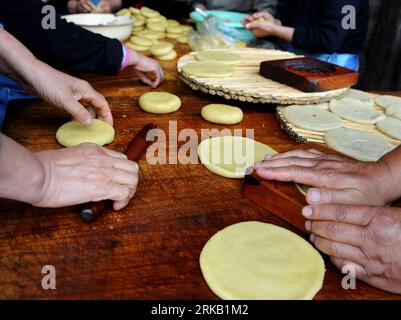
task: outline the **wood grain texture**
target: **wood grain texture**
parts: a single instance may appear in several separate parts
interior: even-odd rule
[[[303,92],[278,82],[265,78],[259,74],[260,62],[265,61],[294,58],[298,56],[292,53],[274,50],[247,48],[241,49],[232,49],[232,51],[242,57],[242,61],[240,64],[233,66],[235,72],[234,76],[226,78],[205,78],[190,76],[184,73],[182,69],[185,65],[196,61],[195,57],[196,53],[191,53],[186,55],[179,59],[177,68],[180,78],[189,86],[194,90],[222,97],[227,99],[253,103],[270,103],[287,105],[288,104],[305,104],[325,102],[334,97],[340,97],[346,94],[347,89],[341,89],[316,93],[311,93]]]
[[[241,194],[242,181],[228,179],[214,175],[201,165],[150,165],[142,160],[140,164],[140,184],[136,197],[127,208],[119,212],[111,212],[92,224],[83,223],[76,208],[50,209],[35,208],[28,205],[4,200],[0,201],[0,298],[22,299],[217,299],[203,280],[198,262],[199,255],[203,246],[215,232],[233,223],[254,220],[272,223],[297,231],[275,216],[253,204]],[[120,151],[124,151],[132,136],[146,124],[152,122],[167,131],[169,120],[178,120],[178,129],[193,128],[199,133],[202,128],[225,128],[205,122],[200,116],[201,106],[218,100],[195,93],[177,79],[175,62],[165,62],[166,80],[158,90],[172,92],[182,97],[183,105],[179,111],[170,115],[155,116],[142,112],[138,105],[138,95],[151,90],[139,81],[132,69],[121,72],[117,77],[85,76],[99,91],[106,95],[115,116],[116,140],[109,148]],[[34,151],[61,147],[55,141],[55,132],[68,118],[64,113],[42,102],[13,104],[10,108],[6,121],[5,133]],[[243,108],[245,116],[243,123],[229,128],[255,129],[255,138],[281,152],[297,147],[280,129],[272,107],[270,112],[263,106],[238,103]],[[326,259],[327,271],[323,287],[316,299],[397,299],[401,297],[383,292],[361,282],[357,282],[357,289],[345,291],[341,287],[341,273]],[[55,266],[57,271],[57,290],[46,291],[41,288],[42,266],[47,264]],[[178,46],[180,54],[187,50],[185,46]]]

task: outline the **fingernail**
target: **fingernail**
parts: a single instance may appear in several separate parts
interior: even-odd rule
[[[319,191],[315,189],[310,189],[308,193],[308,198],[310,199],[311,203],[315,204],[319,204],[321,201],[321,195],[320,191]]]
[[[302,215],[307,218],[311,217],[312,215],[312,209],[309,207],[304,207],[302,210]]]
[[[305,228],[307,231],[311,231],[311,221],[307,220],[305,223]]]
[[[92,125],[93,123],[93,119],[89,117],[89,118],[86,119],[85,122],[86,125]]]
[[[309,237],[311,243],[314,243],[315,239],[315,235],[311,234],[313,235],[310,235],[310,239]]]

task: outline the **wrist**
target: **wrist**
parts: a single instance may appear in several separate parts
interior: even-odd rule
[[[133,66],[135,66],[140,62],[141,58],[142,55],[139,53],[135,51],[128,48],[127,49],[128,61],[128,65]]]
[[[273,30],[275,36],[284,40],[288,42],[292,42],[294,35],[295,29],[290,27],[286,27],[278,24],[274,24],[274,26]]]
[[[385,201],[387,203],[393,202],[401,197],[401,189],[399,185],[399,182],[401,178],[401,173],[397,172],[397,168],[392,163],[392,159],[386,156],[385,156],[378,161],[378,162],[374,164],[377,169],[369,176],[377,177],[378,185],[379,190],[380,190]]]
[[[49,188],[52,174],[52,168],[51,161],[49,161],[48,156],[44,156],[49,154],[49,152],[39,152],[34,154],[34,156],[37,160],[41,168],[40,176],[36,177],[36,181],[32,182],[35,187],[35,191],[33,199],[30,203],[34,206],[41,207],[47,196]]]

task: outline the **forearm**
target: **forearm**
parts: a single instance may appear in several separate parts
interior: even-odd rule
[[[293,40],[295,29],[291,27],[276,25],[275,28],[274,34],[275,36],[288,42],[292,42]]]
[[[4,135],[0,134],[0,198],[10,199],[28,203],[37,203],[41,197],[41,193],[45,179],[45,170],[38,158],[31,152]]]

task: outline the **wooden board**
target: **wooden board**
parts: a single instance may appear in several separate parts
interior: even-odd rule
[[[287,228],[306,238],[300,231],[245,198],[241,193],[242,181],[220,177],[210,172],[201,165],[165,164],[151,165],[142,160],[140,164],[140,184],[134,200],[122,211],[109,213],[92,224],[83,223],[76,208],[44,209],[12,201],[0,200],[0,299],[217,299],[204,281],[199,265],[199,255],[204,245],[214,233],[232,224],[244,221],[261,221]],[[177,120],[178,130],[190,128],[201,134],[201,130],[207,128],[225,128],[225,126],[212,125],[199,117],[202,106],[216,101],[213,97],[196,94],[177,78],[176,61],[161,62],[167,78],[157,90],[177,94],[183,101],[182,108],[174,114],[157,116],[143,112],[138,105],[138,97],[151,89],[140,81],[131,67],[115,76],[84,75],[94,88],[107,97],[113,111],[116,134],[116,141],[109,147],[118,151],[124,151],[133,134],[152,121],[167,133],[169,121]],[[60,125],[69,120],[68,116],[57,108],[41,102],[20,102],[9,107],[5,127],[5,133],[33,151],[60,148],[55,139],[55,132]],[[265,110],[241,103],[244,113],[244,121],[230,129],[254,129],[256,140],[270,145],[281,152],[298,147],[280,129],[273,109]],[[390,294],[358,281],[356,290],[345,290],[341,288],[342,273],[326,258],[326,272],[323,287],[315,299],[400,299],[401,296]],[[57,273],[57,290],[42,290],[42,267],[49,264],[55,266]],[[180,55],[189,51],[186,46],[176,45]]]
[[[245,102],[258,103],[285,104],[307,104],[325,102],[335,97],[340,97],[346,94],[347,89],[342,89],[316,93],[306,93],[286,85],[267,79],[259,74],[260,62],[265,61],[299,57],[292,53],[274,50],[247,48],[241,49],[229,49],[233,52],[241,56],[243,60],[239,65],[233,66],[235,70],[235,75],[229,78],[203,78],[186,75],[182,69],[185,65],[196,61],[196,51],[188,54],[179,59],[177,66],[179,77],[194,90],[199,90],[208,94],[221,96],[227,99],[237,100]]]
[[[290,138],[298,143],[302,143],[313,142],[323,144],[325,144],[324,139],[324,132],[321,132],[303,129],[289,123],[285,118],[283,112],[286,106],[278,106],[276,110],[276,117],[279,122],[282,129]],[[377,129],[375,125],[361,124],[342,119],[342,123],[343,127],[361,130],[372,133],[377,134],[383,137],[389,142],[395,145],[401,145],[401,141],[392,138],[382,133]],[[375,107],[378,110],[383,112],[383,108],[382,108],[376,104]]]

